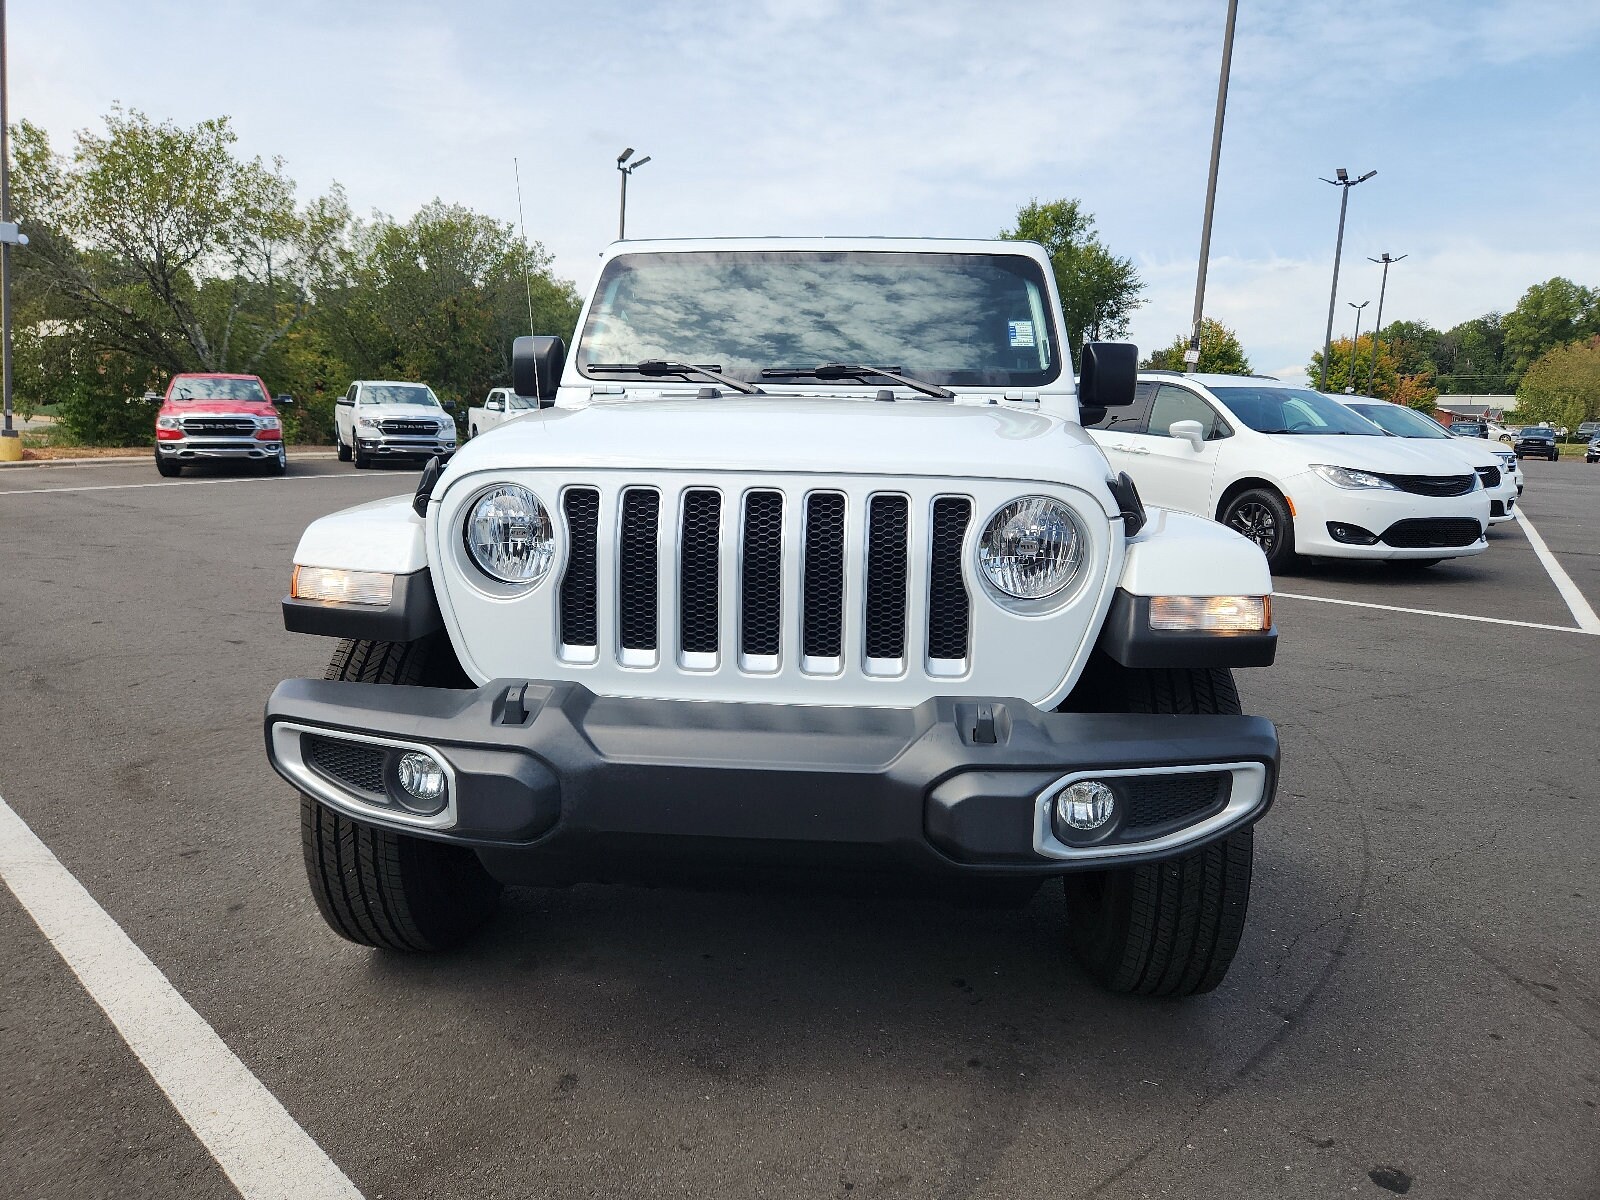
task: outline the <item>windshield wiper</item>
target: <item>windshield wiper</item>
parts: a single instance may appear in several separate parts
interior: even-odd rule
[[[871,377],[888,379],[926,395],[942,399],[955,399],[955,392],[941,386],[927,383],[902,375],[895,370],[863,364],[829,363],[810,368],[772,367],[763,369],[760,373],[761,378],[815,378],[820,380],[859,379]]]
[[[646,360],[635,364],[586,364],[583,369],[587,372],[616,373],[631,373],[653,378],[673,376],[685,378],[696,376],[710,379],[743,394],[763,394],[760,388],[729,377],[721,373],[720,364],[698,365],[662,360]]]

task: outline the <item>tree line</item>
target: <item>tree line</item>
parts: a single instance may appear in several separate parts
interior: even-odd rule
[[[274,391],[292,393],[299,403],[284,413],[293,438],[330,441],[333,400],[356,378],[421,378],[447,399],[473,400],[509,377],[510,341],[530,328],[570,337],[581,303],[571,283],[555,276],[543,247],[516,236],[509,224],[437,199],[403,222],[379,213],[358,219],[339,185],[301,205],[281,160],[243,159],[226,116],[183,127],[131,110],[113,109],[102,132],[79,132],[69,153],[56,151],[43,130],[25,121],[15,128],[14,206],[31,242],[15,255],[16,398],[22,412],[50,403],[68,435],[84,442],[133,445],[150,440],[150,411],[129,401],[183,370],[260,374]]]

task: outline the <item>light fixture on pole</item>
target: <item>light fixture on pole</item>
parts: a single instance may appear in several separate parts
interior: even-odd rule
[[[0,461],[17,461],[21,459],[21,439],[13,424],[13,359],[12,352],[10,283],[12,246],[27,245],[28,240],[12,220],[9,199],[9,121],[6,78],[7,40],[5,2],[0,0],[0,361],[0,392],[4,392],[0,407]]]
[[[1350,361],[1350,370],[1347,382],[1346,392],[1354,392],[1358,381],[1357,374],[1357,352],[1359,341],[1359,331],[1361,316],[1361,310],[1371,303],[1369,299],[1358,304],[1351,302],[1346,302],[1356,311],[1355,324],[1355,330],[1352,345]]]
[[[1369,257],[1369,261],[1382,264],[1383,270],[1379,304],[1373,333],[1374,343],[1372,362],[1371,378],[1374,390],[1378,365],[1380,340],[1382,325],[1382,316],[1388,269],[1391,264],[1402,260],[1409,255],[1392,256],[1385,251],[1380,258],[1374,259]]]
[[[1186,373],[1193,373],[1198,369],[1204,301],[1215,198],[1237,10],[1237,0],[1229,0],[1213,132],[1209,173],[1205,204],[1190,344],[1184,358]]]
[[[1375,176],[1376,170],[1369,171],[1355,179],[1350,178],[1347,169],[1340,168],[1336,170],[1336,179],[1322,179],[1328,183],[1342,188],[1339,223],[1325,339],[1325,345],[1320,377],[1319,390],[1326,390],[1333,319],[1336,305],[1337,287],[1349,189]]]
[[[626,196],[628,179],[633,171],[651,161],[651,157],[647,155],[633,162],[628,162],[635,151],[629,146],[617,157],[617,168],[621,177],[619,212],[619,225],[618,240],[625,239]]]

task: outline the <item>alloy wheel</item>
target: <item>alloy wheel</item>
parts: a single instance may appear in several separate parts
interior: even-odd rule
[[[1265,505],[1252,500],[1234,508],[1229,517],[1228,525],[1254,542],[1270,557],[1278,544],[1279,532],[1275,514]]]

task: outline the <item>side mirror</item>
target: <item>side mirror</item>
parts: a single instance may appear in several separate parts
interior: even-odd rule
[[[512,377],[514,390],[518,395],[537,400],[541,407],[553,404],[565,361],[566,348],[561,338],[553,336],[522,336],[515,339],[512,351]]]
[[[1196,453],[1200,452],[1203,448],[1205,439],[1203,425],[1197,420],[1181,420],[1171,423],[1168,432],[1172,437],[1186,441]]]
[[[452,400],[445,400],[442,406],[446,412],[454,413],[457,407],[456,402]]]
[[[278,406],[293,405],[295,402],[293,396],[289,394],[281,394],[273,398],[273,403]]]
[[[1094,420],[1102,419],[1104,409],[1134,404],[1138,356],[1137,347],[1132,344],[1090,341],[1083,344],[1079,388],[1080,420],[1094,415],[1089,410],[1103,410]]]
[[[161,394],[152,391],[148,391],[141,396],[143,401],[149,403],[158,403],[162,402],[163,398]]]

